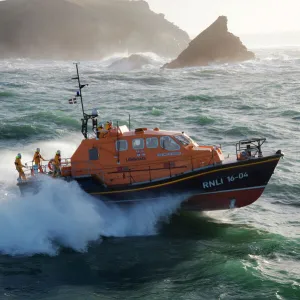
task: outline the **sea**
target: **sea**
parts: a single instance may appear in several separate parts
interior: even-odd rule
[[[221,145],[226,157],[235,156],[235,143],[242,139],[257,137],[266,137],[263,152],[275,152],[280,149],[285,155],[280,161],[263,195],[252,205],[238,209],[199,213],[180,212],[181,195],[133,206],[126,210],[105,204],[84,193],[76,183],[52,179],[46,180],[37,194],[21,196],[16,184],[18,175],[13,164],[17,153],[22,153],[22,163],[31,162],[35,150],[38,146],[44,159],[51,159],[59,148],[63,157],[69,158],[82,141],[81,126],[82,111],[80,103],[68,104],[78,90],[74,61],[19,59],[0,59],[0,299],[37,299],[41,300],[112,299],[192,299],[277,299],[300,300],[300,46],[271,46],[252,49],[256,54],[255,61],[170,70],[160,69],[169,59],[150,53],[141,53],[149,62],[142,66],[123,65],[112,68],[111,64],[125,57],[127,53],[118,53],[99,61],[80,61],[79,68],[82,84],[88,84],[83,90],[85,112],[90,113],[94,107],[98,110],[100,123],[111,120],[116,124],[129,126],[129,114],[131,128],[144,127],[183,131],[202,145]]]

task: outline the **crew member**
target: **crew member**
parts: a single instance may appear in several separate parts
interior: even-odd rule
[[[248,145],[247,145],[246,149],[247,147],[246,152],[248,157],[251,158],[252,154],[251,151],[251,147],[252,146]]]
[[[34,154],[32,162],[34,162],[34,164],[38,166],[38,170],[39,169],[42,174],[43,172],[43,170],[41,164],[41,160],[46,160],[41,156],[40,152],[40,148],[37,148]]]
[[[21,161],[21,157],[22,157],[20,153],[18,153],[16,157],[15,162],[16,169],[19,173],[19,177],[18,180],[26,180],[26,177],[23,170],[24,165],[22,165]]]
[[[105,130],[111,130],[112,128],[112,121],[107,121],[105,124]]]
[[[104,127],[103,124],[99,124],[97,128],[97,136],[98,140],[100,136],[100,138],[103,137],[103,133],[104,135],[103,131]]]
[[[52,163],[54,168],[53,173],[53,177],[57,177],[56,176],[61,174],[61,169],[60,171],[61,163],[61,154],[60,150],[57,150],[56,154],[54,158],[53,163]]]

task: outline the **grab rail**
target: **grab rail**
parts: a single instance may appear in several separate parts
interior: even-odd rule
[[[30,173],[30,175],[33,175],[35,163],[31,161],[24,163],[26,169],[24,171],[25,175],[26,174]],[[48,165],[49,163],[52,159],[48,160],[42,160],[42,163],[41,161],[40,165],[44,173],[48,173],[50,171]],[[64,167],[71,166],[71,158],[63,158],[61,161],[61,167]],[[45,165],[44,162],[47,162]]]

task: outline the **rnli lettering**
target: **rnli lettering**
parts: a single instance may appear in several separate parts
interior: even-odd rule
[[[209,188],[219,186],[223,184],[224,184],[223,179],[224,178],[222,178],[218,179],[209,181],[203,182],[203,186],[204,190],[205,188]]]
[[[158,157],[169,156],[174,156],[181,155],[181,152],[169,152],[165,153],[158,153],[157,155]]]
[[[240,173],[222,178],[220,178],[212,180],[202,182],[202,185],[204,189],[207,189],[219,186],[224,184],[225,183],[231,183],[236,181],[237,180],[245,179],[248,178],[248,174],[247,172],[243,172],[241,173]]]
[[[125,159],[127,160],[125,161],[137,161],[146,160],[146,157],[130,157]]]

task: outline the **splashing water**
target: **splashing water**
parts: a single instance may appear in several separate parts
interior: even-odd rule
[[[157,233],[158,225],[161,220],[165,221],[180,206],[181,198],[166,198],[159,201],[136,205],[125,209],[117,206],[107,205],[101,201],[96,200],[82,191],[76,182],[68,183],[58,179],[45,178],[42,183],[41,188],[38,194],[21,197],[13,194],[5,197],[0,201],[0,252],[12,255],[32,255],[38,253],[43,253],[51,255],[56,255],[61,247],[68,247],[81,252],[86,251],[90,242],[101,240],[101,236],[120,237],[146,235],[152,235]]]

